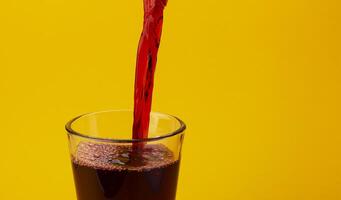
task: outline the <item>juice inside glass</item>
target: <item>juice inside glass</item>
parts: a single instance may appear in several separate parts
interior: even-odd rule
[[[148,138],[144,139],[132,139],[133,111],[127,110],[113,110],[86,114],[75,118],[65,125],[68,133],[69,144],[74,178],[78,200],[175,200],[178,178],[182,144],[186,127],[184,123],[176,117],[165,114],[152,112],[150,115],[150,121]]]

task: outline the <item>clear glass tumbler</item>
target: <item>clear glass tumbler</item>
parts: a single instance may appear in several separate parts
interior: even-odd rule
[[[151,113],[149,131],[149,135],[147,139],[132,139],[133,111],[127,110],[113,110],[86,114],[76,117],[66,124],[66,128],[68,135],[74,178],[78,200],[175,200],[181,153],[182,144],[186,127],[184,123],[176,117],[170,115],[159,113]]]

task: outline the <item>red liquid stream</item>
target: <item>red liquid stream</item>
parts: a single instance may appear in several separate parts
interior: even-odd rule
[[[133,139],[142,139],[148,137],[148,132],[152,100],[154,80],[154,75],[161,35],[162,31],[163,17],[163,10],[167,3],[167,0],[144,0],[144,19],[143,30],[140,38],[138,50],[137,55],[137,59],[135,77],[134,109]]]

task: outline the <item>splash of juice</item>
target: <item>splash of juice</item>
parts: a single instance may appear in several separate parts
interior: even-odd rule
[[[152,100],[154,80],[154,74],[157,61],[157,57],[160,41],[162,31],[163,19],[163,11],[167,3],[167,0],[144,0],[144,17],[143,30],[140,39],[137,53],[137,57],[135,77],[134,106],[134,114],[133,135],[133,139],[142,139],[148,137],[148,132]]]

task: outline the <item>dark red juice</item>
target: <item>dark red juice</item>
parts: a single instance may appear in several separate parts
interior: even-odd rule
[[[108,144],[103,144],[83,142],[78,145],[76,154],[72,159],[73,170],[78,200],[175,200],[179,166],[179,161],[167,147],[161,144],[153,144],[153,145],[142,143],[130,145]],[[153,91],[154,75],[162,30],[163,18],[163,10],[167,3],[167,0],[144,0],[144,17],[143,30],[140,39],[137,54],[134,99],[134,110],[133,139],[143,139],[148,137],[148,132]]]
[[[77,151],[77,155],[73,160],[73,170],[78,200],[175,200],[176,191],[179,167],[179,162],[175,159],[173,154],[168,148],[163,145],[145,145],[139,152],[133,151],[131,145],[116,145],[106,144],[80,143]]]

